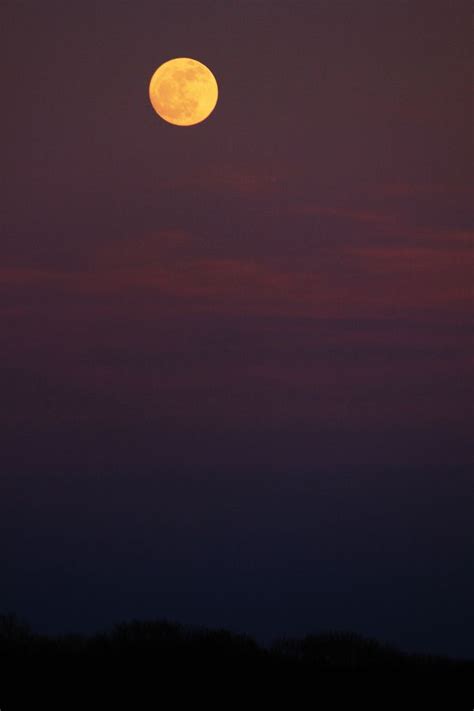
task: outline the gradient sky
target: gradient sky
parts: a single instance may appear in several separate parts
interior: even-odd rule
[[[101,1],[3,0],[0,74],[2,89],[0,120],[2,182],[0,256],[0,521],[0,612],[14,610],[42,631],[92,631],[124,618],[167,618],[189,623],[224,626],[264,638],[342,628],[393,642],[406,649],[474,656],[474,516],[472,470],[472,200],[473,196],[471,4],[466,0],[188,0]],[[207,122],[180,129],[161,121],[148,102],[148,81],[158,65],[175,56],[190,56],[210,66],[220,86],[219,103]]]

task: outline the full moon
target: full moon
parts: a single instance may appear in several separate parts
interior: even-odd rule
[[[218,97],[218,89],[217,82],[213,74],[205,65],[198,61],[190,58],[177,58],[170,60],[159,66],[152,76],[149,87],[149,95],[152,106],[158,115],[166,121],[178,126],[190,126],[204,121],[214,110]]]

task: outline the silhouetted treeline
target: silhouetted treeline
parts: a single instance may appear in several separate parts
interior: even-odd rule
[[[116,625],[111,630],[91,636],[85,636],[72,634],[57,637],[35,634],[26,622],[22,621],[13,614],[0,616],[0,654],[11,658],[57,656],[123,657],[140,655],[164,657],[168,660],[186,657],[198,663],[209,660],[219,664],[246,661],[251,664],[275,663],[280,666],[291,665],[338,670],[421,667],[441,667],[474,669],[474,661],[458,660],[433,655],[408,654],[386,644],[351,633],[329,633],[307,636],[300,639],[278,639],[268,648],[260,646],[251,637],[222,630],[189,627],[166,621],[133,621]]]
[[[392,680],[403,678],[407,673],[414,674],[432,684],[433,675],[439,678],[448,671],[455,674],[454,691],[474,681],[474,662],[426,655],[407,654],[391,646],[350,633],[338,633],[310,635],[300,639],[280,639],[266,649],[250,637],[225,631],[189,627],[165,621],[134,621],[117,625],[108,631],[91,636],[67,635],[57,637],[35,634],[28,625],[13,615],[0,616],[0,710],[5,711],[17,707],[2,704],[2,685],[7,690],[10,679],[23,677],[27,685],[28,679],[50,677],[54,689],[64,681],[79,692],[90,683],[92,692],[99,681],[108,691],[109,698],[120,696],[125,684],[135,684],[137,690],[162,687],[174,674],[186,688],[191,673],[217,684],[220,678],[233,678],[235,682],[251,675],[274,685],[283,679],[313,680],[321,690],[325,684],[336,691],[336,677],[355,678],[353,672],[368,673],[374,680],[379,673],[390,672]]]

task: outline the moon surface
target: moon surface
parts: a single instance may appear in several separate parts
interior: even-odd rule
[[[179,126],[190,126],[204,121],[212,112],[216,105],[218,97],[218,84],[213,74],[202,62],[189,58],[174,58],[159,66],[152,76],[149,87],[149,95],[152,106],[158,115],[167,122]]]

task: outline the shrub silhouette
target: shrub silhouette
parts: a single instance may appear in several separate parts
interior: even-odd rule
[[[340,633],[326,633],[318,635],[309,635],[302,639],[286,640],[279,640],[274,643],[272,648],[274,652],[288,658],[294,659],[303,664],[326,669],[361,669],[382,667],[398,667],[406,663],[408,656],[403,654],[394,648],[372,639],[367,639],[353,633],[338,632]]]
[[[27,622],[22,620],[14,613],[7,613],[9,614],[0,615],[0,643],[15,643],[22,642],[31,638],[32,634],[31,630]]]

